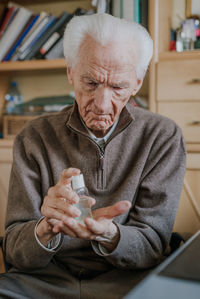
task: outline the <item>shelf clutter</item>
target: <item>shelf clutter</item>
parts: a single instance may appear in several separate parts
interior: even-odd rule
[[[182,1],[180,6],[180,2],[176,1],[173,1],[173,9],[171,29],[170,36],[170,50],[180,52],[191,50],[195,50],[200,49],[200,5],[198,0],[191,3],[191,1]],[[179,13],[177,13],[177,9],[179,9]]]
[[[67,24],[74,15],[82,15],[96,12],[93,10],[88,11],[82,8],[78,8],[72,13],[64,11],[57,17],[42,10],[40,13],[35,14],[29,9],[13,2],[9,2],[6,8],[4,9],[0,24],[0,61],[18,61],[36,59],[54,59],[63,57],[62,43],[64,30]]]
[[[61,76],[65,76],[66,63],[63,57],[62,44],[64,31],[68,23],[74,15],[92,14],[96,12],[105,12],[115,16],[140,23],[147,28],[148,26],[148,0],[128,0],[70,1],[60,1],[56,2],[56,6],[51,0],[26,0],[16,0],[16,2],[9,1],[0,15],[0,76],[4,77],[4,83],[0,81],[0,121],[0,127],[2,123],[3,138],[14,138],[28,121],[42,113],[47,113],[47,111],[42,112],[37,110],[28,113],[24,110],[37,98],[43,98],[48,107],[49,97],[53,95],[54,101],[58,103],[58,98],[63,95],[68,96],[70,91],[68,85],[65,92],[60,82],[65,83]],[[16,81],[18,85],[22,95],[24,103],[23,110],[20,114],[14,113],[5,113],[5,107],[7,103],[5,96],[12,81]],[[38,86],[37,90],[33,90],[31,81]],[[45,83],[50,81],[58,83],[54,85]],[[55,9],[49,8],[48,4],[53,4]],[[41,78],[41,82],[38,82],[37,73]],[[59,90],[55,86],[61,86]],[[55,81],[50,78],[55,77]]]

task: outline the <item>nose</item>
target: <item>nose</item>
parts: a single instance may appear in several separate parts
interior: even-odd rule
[[[111,102],[112,97],[111,92],[108,87],[101,85],[102,86],[97,86],[99,87],[95,90],[94,99],[94,103],[96,111],[96,113],[101,114],[107,114],[110,112]]]

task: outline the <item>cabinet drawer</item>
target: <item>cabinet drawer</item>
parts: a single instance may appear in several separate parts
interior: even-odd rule
[[[169,100],[167,101],[180,100],[180,101],[187,100],[200,100],[200,60],[195,59],[193,60],[164,61],[158,63],[157,82],[157,100],[162,101]]]
[[[184,137],[188,143],[191,142],[200,142],[200,102],[159,102],[158,105],[158,113],[159,113],[168,117],[172,119],[182,128]]]

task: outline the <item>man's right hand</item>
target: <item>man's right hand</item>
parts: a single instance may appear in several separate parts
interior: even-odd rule
[[[56,185],[50,188],[49,188],[47,196],[45,196],[41,209],[42,215],[46,217],[38,224],[36,233],[38,238],[43,245],[47,246],[48,242],[59,232],[59,225],[57,224],[63,225],[63,221],[72,218],[80,216],[80,210],[76,208],[76,207],[72,205],[78,203],[79,199],[78,195],[73,190],[71,187],[71,183],[72,177],[80,174],[80,170],[75,168],[64,169],[61,175],[60,179]],[[69,229],[69,232],[65,227],[65,234],[69,233],[69,235],[73,236],[73,232]],[[91,205],[95,204],[95,200],[91,199]]]

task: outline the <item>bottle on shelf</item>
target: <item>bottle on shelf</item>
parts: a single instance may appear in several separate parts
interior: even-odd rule
[[[85,225],[84,223],[84,219],[87,217],[91,217],[92,219],[92,214],[89,200],[88,199],[89,196],[88,191],[85,185],[83,174],[79,174],[81,175],[73,176],[72,179],[72,183],[71,181],[72,187],[72,188],[79,196],[79,201],[75,206],[81,211],[81,215],[80,216],[75,218],[80,224]]]
[[[5,113],[8,114],[22,114],[22,108],[21,103],[22,105],[23,100],[22,96],[18,87],[18,85],[16,81],[11,81],[9,85],[8,91],[7,92],[5,96],[6,103],[5,106]]]

